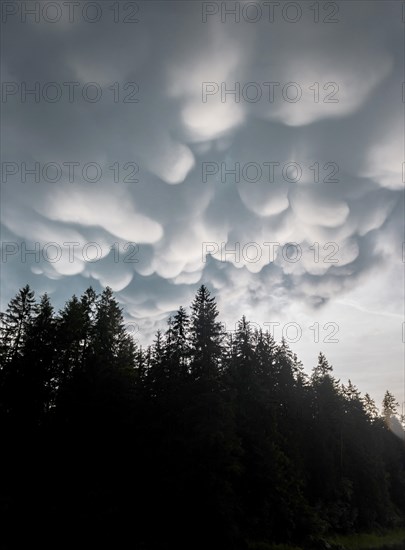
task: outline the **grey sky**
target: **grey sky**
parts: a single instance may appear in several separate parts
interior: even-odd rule
[[[2,2],[2,308],[26,281],[39,293],[48,291],[59,308],[72,293],[79,293],[91,284],[97,291],[108,284],[115,290],[129,321],[139,326],[138,339],[145,343],[178,305],[188,305],[200,283],[206,283],[217,297],[223,320],[231,329],[242,313],[263,328],[276,321],[275,336],[280,340],[283,329],[308,371],[315,364],[318,351],[323,350],[344,383],[350,377],[363,393],[368,391],[380,402],[386,387],[404,402],[404,268],[402,247],[404,239],[404,104],[401,97],[404,78],[404,28],[401,2],[380,1],[305,2],[119,2],[91,2]],[[26,256],[24,246],[39,252]],[[270,243],[279,243],[273,256]],[[36,5],[37,14],[26,13]]]

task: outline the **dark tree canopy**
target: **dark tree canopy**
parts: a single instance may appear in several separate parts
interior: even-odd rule
[[[143,350],[125,329],[123,312],[109,287],[98,296],[91,287],[80,297],[74,296],[56,313],[47,294],[37,300],[28,285],[19,291],[1,316],[0,377],[0,422],[2,435],[0,507],[4,525],[1,548],[20,548],[37,540],[42,548],[102,547],[143,549],[270,549],[272,544],[292,544],[313,550],[317,539],[336,533],[349,533],[401,526],[405,513],[405,461],[404,432],[397,414],[398,403],[387,390],[380,413],[371,396],[362,393],[350,380],[342,385],[322,352],[309,376],[284,339],[278,344],[269,333],[253,328],[244,315],[232,336],[223,331],[215,299],[203,284],[199,289],[189,311],[182,307],[170,317],[166,331],[158,331],[152,344]]]

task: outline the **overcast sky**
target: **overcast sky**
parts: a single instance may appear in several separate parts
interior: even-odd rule
[[[90,285],[99,291],[109,284],[124,308],[127,321],[137,327],[137,340],[150,343],[154,333],[180,305],[188,306],[200,284],[205,283],[217,298],[222,319],[230,331],[242,314],[265,329],[272,322],[277,340],[284,333],[308,371],[315,365],[318,352],[323,351],[344,383],[349,379],[380,402],[386,388],[393,390],[399,402],[404,402],[404,345],[402,335],[404,316],[404,187],[402,169],[404,158],[404,28],[401,2],[384,1],[300,2],[116,2],[101,0],[97,2],[2,2],[2,35],[2,310],[19,288],[28,282],[38,293],[48,292],[57,308]]]

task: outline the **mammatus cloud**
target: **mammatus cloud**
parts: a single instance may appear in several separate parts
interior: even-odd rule
[[[203,17],[201,3],[140,2],[139,22],[134,25],[114,24],[106,18],[92,25],[80,20],[70,24],[65,14],[59,23],[24,23],[11,18],[4,27],[4,80],[13,83],[3,99],[3,125],[9,141],[3,145],[3,160],[10,162],[2,179],[3,241],[18,244],[18,249],[10,247],[2,269],[9,282],[5,283],[4,302],[27,280],[40,291],[49,290],[62,302],[68,295],[92,284],[99,288],[108,285],[118,292],[129,317],[140,323],[145,341],[179,304],[188,304],[197,286],[204,282],[215,291],[227,320],[247,312],[260,324],[272,317],[294,319],[303,314],[317,316],[322,308],[348,326],[355,304],[373,302],[370,312],[388,308],[399,327],[403,296],[401,281],[403,228],[403,136],[401,89],[403,67],[402,28],[396,3],[369,2],[366,16],[362,3],[340,2],[338,21],[333,24],[314,23],[312,14],[302,3],[303,17],[294,24],[281,18],[270,23],[264,16],[257,22],[222,20],[220,14]],[[53,263],[41,252],[51,242],[60,246],[61,258]],[[43,86],[52,81],[63,91],[59,101],[44,100],[57,89]],[[22,261],[22,242],[41,253]],[[392,362],[399,364],[402,342],[392,346]],[[23,85],[30,89],[40,82],[40,90],[22,100]],[[377,301],[382,288],[390,288],[389,296]],[[375,325],[381,329],[380,318],[374,315]]]

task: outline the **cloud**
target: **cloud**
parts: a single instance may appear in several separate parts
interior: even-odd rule
[[[49,218],[67,223],[72,223],[85,226],[100,226],[113,235],[124,240],[149,243],[158,241],[163,233],[161,226],[156,222],[141,214],[136,212],[133,204],[128,201],[125,196],[112,196],[108,190],[99,189],[97,193],[90,189],[82,188],[76,189],[58,189],[48,196],[42,210],[48,214]]]
[[[403,30],[395,4],[370,3],[367,18],[360,2],[340,2],[338,24],[313,23],[313,13],[303,4],[303,19],[294,24],[279,20],[273,24],[264,17],[258,23],[221,21],[220,14],[202,23],[200,3],[141,3],[138,24],[113,24],[106,18],[98,24],[83,23],[24,24],[13,21],[4,26],[4,74],[7,80],[28,84],[58,82],[65,92],[59,102],[36,101],[31,94],[22,103],[20,91],[3,102],[3,126],[9,140],[3,146],[3,160],[17,163],[19,172],[2,183],[3,241],[31,245],[59,242],[63,255],[59,262],[22,260],[20,248],[3,263],[5,302],[27,280],[41,292],[48,289],[61,307],[68,296],[92,283],[98,290],[109,284],[117,293],[129,317],[140,323],[144,342],[180,304],[188,305],[198,285],[205,282],[217,295],[224,319],[229,323],[244,312],[259,323],[279,316],[287,321],[305,311],[308,318],[327,312],[352,328],[353,302],[365,310],[356,309],[356,320],[366,323],[362,338],[382,328],[380,317],[365,312],[388,310],[395,315],[402,313],[403,164],[402,84],[403,60]],[[46,163],[78,162],[77,178],[71,183],[65,166],[59,182],[44,182],[42,168]],[[102,171],[101,180],[91,184],[82,177],[85,163],[97,163]],[[94,103],[82,96],[88,82],[98,83],[103,95]],[[87,243],[96,242],[102,251],[96,261],[82,258]],[[302,255],[295,263],[282,254],[289,242],[300,246]],[[39,181],[31,174],[21,184],[22,162],[31,168],[40,163]],[[137,262],[127,262],[125,243],[138,243]],[[399,366],[403,350],[401,342],[392,343],[391,358]],[[63,82],[77,82],[77,97],[70,103]],[[79,242],[71,262],[64,242]],[[203,165],[208,162],[215,172],[204,182]],[[268,242],[278,243],[278,252],[269,260]],[[306,343],[306,357],[323,343]],[[294,163],[299,167],[300,178],[286,168]],[[350,360],[340,351],[334,355],[335,362]],[[354,334],[347,344],[359,354]],[[273,82],[274,101],[269,101],[269,83]],[[252,100],[254,90],[262,92],[258,101]],[[252,262],[255,247],[262,253]],[[204,253],[211,242],[212,254]],[[239,245],[240,255],[231,254]]]
[[[349,208],[346,202],[335,198],[331,194],[325,195],[316,190],[307,190],[303,191],[299,190],[291,196],[293,210],[296,215],[301,221],[312,225],[329,227],[333,228],[344,224],[349,214]]]

